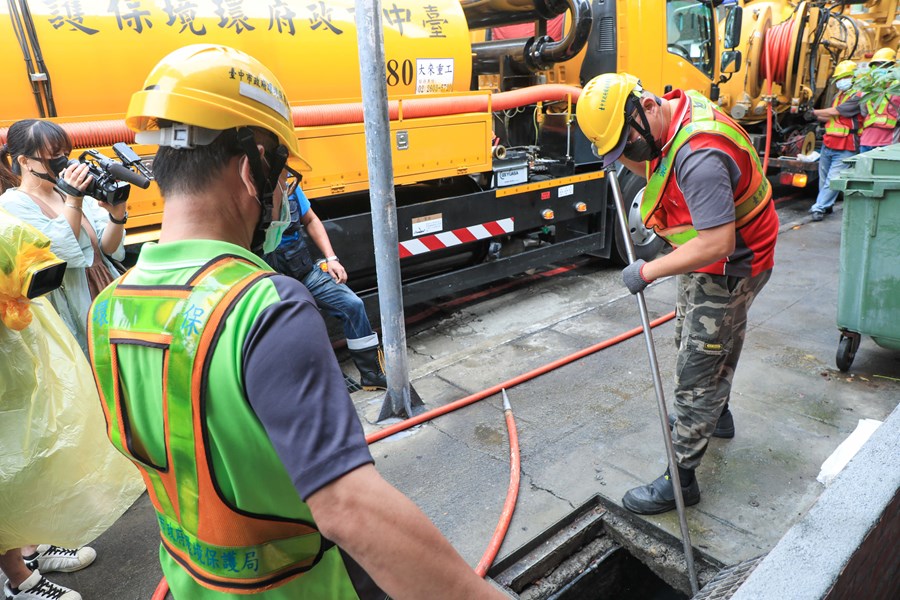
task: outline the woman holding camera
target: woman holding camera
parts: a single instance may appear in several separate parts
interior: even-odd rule
[[[127,217],[125,204],[111,205],[84,195],[93,180],[86,163],[69,163],[68,156],[72,149],[72,143],[67,133],[58,125],[49,121],[29,119],[16,122],[8,129],[6,145],[0,146],[0,204],[9,212],[35,227],[51,239],[53,253],[69,264],[61,287],[51,293],[48,298],[87,355],[86,321],[92,299],[119,274],[110,259],[124,260],[124,227]]]

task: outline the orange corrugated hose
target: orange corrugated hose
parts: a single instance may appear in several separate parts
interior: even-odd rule
[[[790,43],[794,28],[794,18],[772,27],[766,33],[765,40],[761,53],[759,69],[759,76],[765,78],[768,98],[766,133],[766,150],[763,165],[763,174],[767,172],[771,149],[773,110],[772,87],[773,83],[784,85],[787,72],[790,49]]]
[[[416,98],[400,101],[389,101],[390,120],[397,120],[401,116],[406,119],[476,112],[498,111],[543,102],[566,100],[569,96],[574,105],[581,92],[581,88],[559,84],[546,84],[502,93],[443,97]],[[75,148],[93,148],[112,145],[117,142],[134,143],[134,133],[120,120],[59,123],[68,133]],[[310,127],[357,123],[363,123],[363,109],[361,103],[334,104],[292,107],[292,116],[295,127]],[[0,127],[0,144],[5,142],[7,129]]]
[[[579,359],[636,336],[642,333],[644,327],[638,327],[537,368],[487,389],[441,407],[436,408],[378,431],[366,436],[367,443],[371,444],[422,423],[469,405],[522,383]],[[518,439],[511,411],[504,408],[510,439],[510,482],[507,495],[498,525],[485,553],[475,570],[483,577],[491,565],[501,545],[510,524],[516,500],[519,482],[519,456]],[[163,576],[151,600],[164,600],[168,591],[167,584]],[[673,311],[650,322],[650,327],[654,328],[676,317]]]

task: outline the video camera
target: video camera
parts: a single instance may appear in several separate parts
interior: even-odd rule
[[[144,189],[148,188],[152,177],[150,170],[141,162],[140,158],[133,149],[123,142],[118,142],[111,147],[122,162],[108,158],[96,150],[85,150],[78,158],[69,161],[69,165],[76,164],[87,164],[92,180],[88,187],[84,190],[84,194],[111,205],[116,205],[127,201],[130,193],[130,183]],[[60,178],[56,185],[65,193],[69,193],[72,188]],[[135,167],[136,172],[130,168]]]

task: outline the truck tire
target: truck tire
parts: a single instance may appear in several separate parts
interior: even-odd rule
[[[665,245],[665,241],[643,225],[640,214],[640,206],[645,186],[645,181],[624,169],[619,174],[619,180],[625,206],[628,213],[628,222],[636,258],[649,261],[656,257]],[[618,222],[614,223],[615,241],[611,257],[618,264],[623,266],[628,264],[627,251]]]

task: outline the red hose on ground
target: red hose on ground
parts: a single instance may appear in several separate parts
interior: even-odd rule
[[[510,524],[517,500],[520,480],[520,456],[517,430],[512,411],[505,389],[502,391],[505,416],[509,439],[510,451],[510,480],[506,497],[498,524],[486,550],[475,569],[476,573],[483,578],[491,566],[504,540]]]
[[[151,597],[151,600],[165,600],[168,593],[169,589],[167,582],[163,575],[156,589]]]
[[[503,388],[508,389],[603,349],[638,335],[643,331],[643,327],[637,327],[624,333],[554,361],[484,390],[448,404],[431,410],[368,435],[365,440],[370,444],[417,425],[474,403],[487,397],[500,393]],[[672,319],[675,315],[674,311],[656,319],[650,323],[651,329]]]

